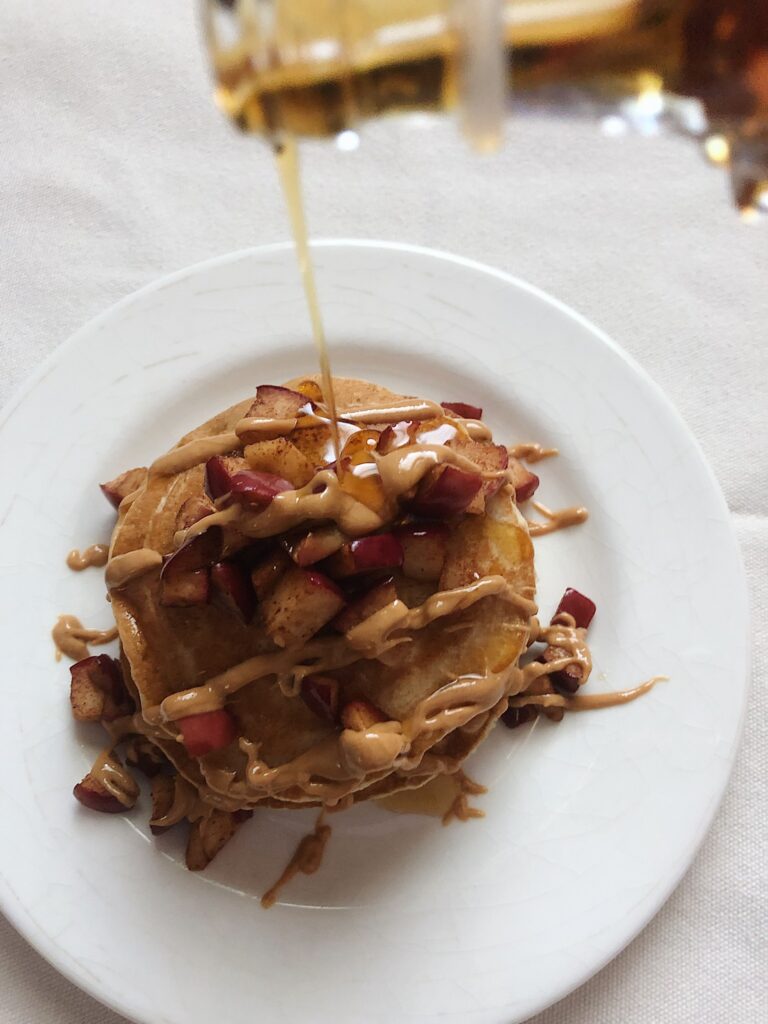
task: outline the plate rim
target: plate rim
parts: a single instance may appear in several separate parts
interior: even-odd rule
[[[346,236],[310,239],[311,249],[358,248],[399,252],[449,263],[496,278],[544,302],[589,331],[633,372],[665,407],[689,446],[710,485],[710,493],[719,505],[732,551],[732,571],[738,590],[736,596],[744,610],[744,679],[742,704],[730,747],[724,752],[727,769],[718,787],[712,792],[709,806],[703,814],[700,831],[687,846],[678,869],[649,898],[649,905],[636,927],[609,953],[590,966],[579,976],[533,1012],[541,1013],[589,981],[630,945],[655,917],[688,872],[711,829],[732,778],[737,753],[742,741],[752,682],[752,647],[749,639],[752,610],[742,551],[723,490],[698,440],[670,398],[648,372],[629,352],[587,317],[543,289],[515,275],[472,258],[418,244]],[[295,249],[293,241],[283,241],[239,249],[205,259],[162,276],[123,296],[80,326],[50,352],[37,368],[18,384],[0,410],[0,431],[38,384],[78,342],[118,312],[150,294],[157,293],[178,282],[212,269],[255,257]],[[20,936],[61,975],[96,1001],[136,1024],[145,1024],[145,1018],[136,1015],[99,985],[73,954],[67,953],[29,913],[4,875],[0,873],[0,911]]]

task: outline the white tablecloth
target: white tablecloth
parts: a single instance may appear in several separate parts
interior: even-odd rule
[[[399,239],[457,252],[521,276],[560,297],[608,331],[647,368],[682,412],[721,480],[744,551],[754,608],[754,685],[744,741],[723,807],[691,870],[664,909],[631,946],[581,990],[535,1019],[537,1024],[752,1024],[765,1019],[768,899],[765,792],[768,775],[768,733],[766,729],[768,538],[768,229],[743,226],[730,208],[725,177],[706,166],[693,145],[678,139],[606,139],[589,123],[520,119],[511,123],[503,155],[489,160],[470,156],[450,124],[415,129],[386,124],[367,127],[357,153],[339,153],[332,144],[312,145],[305,154],[307,202],[312,235]],[[287,238],[286,218],[269,153],[260,142],[237,137],[212,108],[191,3],[180,0],[3,2],[0,11],[0,212],[2,271],[0,275],[0,403],[73,330],[119,298],[166,273],[218,253]],[[119,1019],[61,978],[0,917],[0,1021],[24,1024],[117,1024]]]

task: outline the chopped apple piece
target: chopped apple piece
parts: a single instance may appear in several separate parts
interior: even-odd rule
[[[205,488],[209,496],[215,500],[229,493],[232,489],[231,480],[236,473],[248,467],[244,458],[235,455],[225,456],[212,456],[206,463],[205,470]]]
[[[534,720],[538,716],[539,708],[534,705],[523,705],[525,706],[508,708],[501,716],[501,720],[505,726],[511,729],[521,726],[526,723]]]
[[[131,713],[134,707],[133,702],[125,686],[119,662],[106,655],[96,655],[84,659],[71,666],[70,701],[74,718],[80,722],[111,721]]]
[[[539,477],[524,466],[522,462],[515,458],[510,458],[508,468],[510,472],[512,485],[515,490],[515,497],[518,504],[522,503],[530,499],[538,488],[540,481]]]
[[[459,417],[469,419],[482,419],[483,412],[482,408],[467,403],[459,402],[440,402],[441,406],[447,411],[453,413]]]
[[[443,519],[459,515],[466,510],[480,490],[483,482],[480,475],[456,468],[455,466],[443,464],[431,469],[419,485],[415,497],[411,503],[412,510],[420,516]]]
[[[108,792],[100,782],[87,774],[83,780],[74,787],[73,794],[79,802],[90,809],[103,813],[122,813],[130,809],[114,796]]]
[[[461,454],[475,463],[482,471],[492,473],[500,473],[507,468],[509,459],[508,450],[502,445],[496,445],[490,442],[461,439],[456,439],[448,444]],[[500,476],[483,479],[481,487],[465,511],[471,514],[482,514],[485,509],[485,503],[500,489],[504,482],[504,477]]]
[[[288,540],[286,546],[292,558],[298,565],[303,567],[316,563],[338,551],[347,542],[347,538],[335,525],[313,529],[301,537]]]
[[[449,531],[445,523],[415,523],[399,527],[394,532],[403,549],[402,569],[405,576],[422,581],[437,581],[440,577],[447,550]]]
[[[162,570],[164,575],[171,575],[177,572],[181,572],[207,568],[221,558],[223,545],[223,534],[220,526],[214,525],[202,533],[184,542],[177,550],[167,557]]]
[[[180,719],[176,723],[180,730],[183,744],[191,757],[200,757],[229,745],[237,737],[237,729],[235,721],[230,713],[223,708],[213,711],[190,715]]]
[[[293,485],[288,481],[273,474],[252,470],[244,470],[233,475],[231,479],[231,492],[233,499],[243,504],[259,506],[266,506],[279,494],[293,489]]]
[[[345,633],[387,605],[397,600],[398,596],[393,577],[389,577],[376,585],[345,607],[334,619],[332,623],[333,627],[341,633]]]
[[[248,571],[242,564],[230,560],[226,560],[214,564],[211,568],[211,578],[214,594],[224,606],[239,615],[246,624],[251,621],[256,607],[256,597]]]
[[[208,815],[199,819],[191,824],[186,851],[186,866],[191,872],[205,869],[236,832],[243,819],[238,812],[232,813],[214,808]]]
[[[333,463],[335,457],[334,453],[330,427],[325,424],[318,424],[314,426],[300,427],[291,432],[289,439],[294,445],[306,458],[315,470],[326,468]]]
[[[335,722],[337,718],[338,706],[339,682],[334,677],[318,674],[309,674],[302,680],[300,692],[300,696],[309,709],[319,717],[330,722]]]
[[[165,607],[189,607],[207,604],[210,597],[210,571],[206,568],[189,570],[173,568],[172,556],[165,563],[161,572],[160,604]]]
[[[282,548],[277,548],[259,562],[251,571],[251,583],[259,601],[263,601],[272,591],[277,582],[292,564],[290,557]]]
[[[187,530],[193,525],[209,515],[213,514],[216,510],[212,502],[204,496],[192,496],[181,505],[176,516],[176,531]]]
[[[100,485],[101,490],[107,499],[114,507],[118,508],[121,502],[127,495],[132,493],[144,483],[147,472],[146,467],[138,467],[124,472],[114,479],[106,483]]]
[[[297,645],[306,641],[334,617],[345,604],[344,596],[334,582],[322,573],[293,566],[280,578],[271,592],[261,603],[267,632],[274,643],[281,647]]]
[[[314,476],[314,466],[301,451],[287,437],[280,437],[251,444],[245,448],[244,455],[250,469],[273,474],[288,480],[294,488],[304,487]]]
[[[173,776],[158,773],[152,780],[150,788],[151,802],[152,807],[151,811],[150,828],[152,834],[157,835],[164,833],[171,826],[157,825],[152,822],[165,816],[171,808],[174,801],[176,785]]]
[[[307,396],[293,390],[280,386],[266,384],[257,386],[255,399],[246,414],[247,417],[262,418],[275,418],[279,419],[296,418],[304,411],[308,403]]]
[[[344,728],[356,731],[364,731],[376,724],[387,720],[387,716],[378,708],[369,701],[362,699],[356,699],[344,704],[340,715],[341,723]]]
[[[596,612],[596,606],[592,600],[573,588],[567,588],[557,607],[555,616],[564,613],[573,617],[576,627],[587,630]]]
[[[393,533],[383,533],[370,535],[348,542],[325,563],[328,573],[335,578],[344,578],[364,572],[401,566],[403,559],[403,550],[399,540]]]

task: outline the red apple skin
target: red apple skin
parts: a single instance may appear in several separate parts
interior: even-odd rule
[[[176,531],[186,530],[196,523],[210,515],[216,511],[215,507],[209,499],[201,495],[199,496],[195,495],[186,500],[180,507],[176,516]]]
[[[113,796],[101,788],[96,789],[87,775],[80,783],[76,784],[73,790],[73,794],[80,803],[92,810],[103,813],[123,813],[129,809]]]
[[[480,475],[459,469],[451,465],[441,465],[430,471],[419,485],[415,497],[411,503],[411,509],[418,515],[430,518],[444,519],[459,515],[465,511],[482,487],[482,479]]]
[[[410,578],[427,582],[439,580],[446,555],[450,531],[445,523],[415,523],[396,528],[394,532],[401,544],[404,555],[402,566],[404,575]]]
[[[508,708],[501,716],[501,720],[507,728],[513,729],[533,720],[538,716],[538,709],[532,705],[523,705],[525,706]]]
[[[345,633],[387,605],[397,600],[397,593],[393,577],[389,577],[374,586],[343,609],[332,621],[333,628],[341,633]]]
[[[134,711],[134,703],[126,688],[119,662],[107,655],[95,655],[81,660],[70,667],[71,680],[70,689],[70,701],[74,718],[79,721],[112,721]]]
[[[143,484],[147,471],[145,467],[138,467],[124,472],[114,479],[106,483],[100,485],[101,491],[114,508],[118,508],[123,499]]]
[[[161,575],[171,575],[175,573],[207,568],[221,558],[223,543],[223,533],[220,527],[214,525],[202,533],[185,542],[177,550],[167,557],[162,569]]]
[[[228,746],[237,737],[237,728],[233,717],[224,708],[213,711],[188,716],[177,720],[183,743],[189,755],[193,757],[200,757]]]
[[[482,419],[483,412],[482,408],[467,403],[459,402],[441,402],[440,404],[445,410],[453,413],[457,416],[468,419],[474,419],[478,420]]]
[[[237,614],[246,624],[251,621],[256,607],[256,596],[251,581],[250,575],[245,566],[236,561],[226,560],[214,564],[211,568],[211,582],[214,594],[224,606]]]
[[[508,466],[511,476],[511,481],[515,491],[515,497],[518,504],[522,503],[530,499],[536,491],[540,483],[539,477],[530,471],[518,460],[510,457]]]
[[[596,612],[596,605],[591,599],[573,588],[567,588],[557,607],[555,615],[564,613],[573,617],[576,627],[587,630]]]
[[[309,709],[320,718],[331,723],[336,723],[338,714],[339,682],[332,677],[319,674],[309,674],[302,680],[300,696]]]
[[[239,456],[225,456],[217,455],[212,457],[206,462],[204,482],[205,489],[210,498],[214,500],[221,498],[230,492],[232,475],[248,467],[245,459]]]
[[[334,578],[344,578],[361,573],[383,569],[399,567],[403,560],[403,550],[399,540],[393,533],[383,533],[370,535],[347,543],[323,565]]]
[[[233,499],[243,504],[265,507],[279,494],[294,489],[290,482],[273,474],[252,470],[243,470],[234,474],[230,480],[230,491]]]

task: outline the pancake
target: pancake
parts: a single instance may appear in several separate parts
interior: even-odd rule
[[[110,547],[111,603],[119,633],[124,669],[139,708],[129,727],[155,742],[204,804],[226,811],[246,810],[261,804],[294,807],[364,800],[422,784],[441,773],[455,772],[483,739],[521,684],[517,663],[528,642],[534,595],[533,550],[527,527],[502,472],[486,473],[475,510],[451,518],[440,579],[418,580],[397,568],[391,573],[398,600],[344,635],[325,625],[312,638],[295,646],[279,646],[268,618],[268,598],[260,601],[250,622],[215,601],[184,606],[164,604],[160,559],[148,557],[145,569],[123,581],[115,570],[129,558],[173,554],[185,543],[222,529],[217,556],[252,569],[274,554],[285,532],[269,532],[267,510],[233,506],[180,530],[189,503],[205,499],[205,462],[209,454],[243,456],[243,444],[234,435],[247,419],[253,430],[264,430],[248,398],[183,436],[174,450],[179,460],[159,459],[138,489],[122,502]],[[363,380],[334,380],[345,452],[356,450],[350,439],[370,432],[373,441],[400,420],[416,424],[409,446],[431,451],[436,464],[487,470],[484,453],[496,448],[488,439],[472,440],[462,421],[429,403],[404,397]],[[413,486],[396,499],[380,485],[386,475],[383,467],[379,477],[349,475],[349,491],[340,495],[348,533],[357,513],[368,526],[359,535],[387,532],[393,517],[398,525],[411,520]],[[236,735],[227,745],[202,756],[189,756],[178,722],[188,714],[207,714],[223,706],[234,721]],[[338,707],[375,708],[379,719],[354,729],[321,716],[302,697],[305,677],[320,674],[338,687]],[[316,414],[281,435],[321,474],[334,459],[328,423]],[[290,538],[332,521],[322,516],[291,520]],[[320,414],[318,381],[310,376],[286,384],[315,400]],[[366,576],[336,579],[348,598]],[[358,448],[354,457],[376,467],[368,450]],[[463,446],[442,443],[451,431],[464,441]],[[403,473],[395,452],[387,465]],[[234,669],[238,684],[224,694]],[[369,573],[371,585],[384,574]]]

